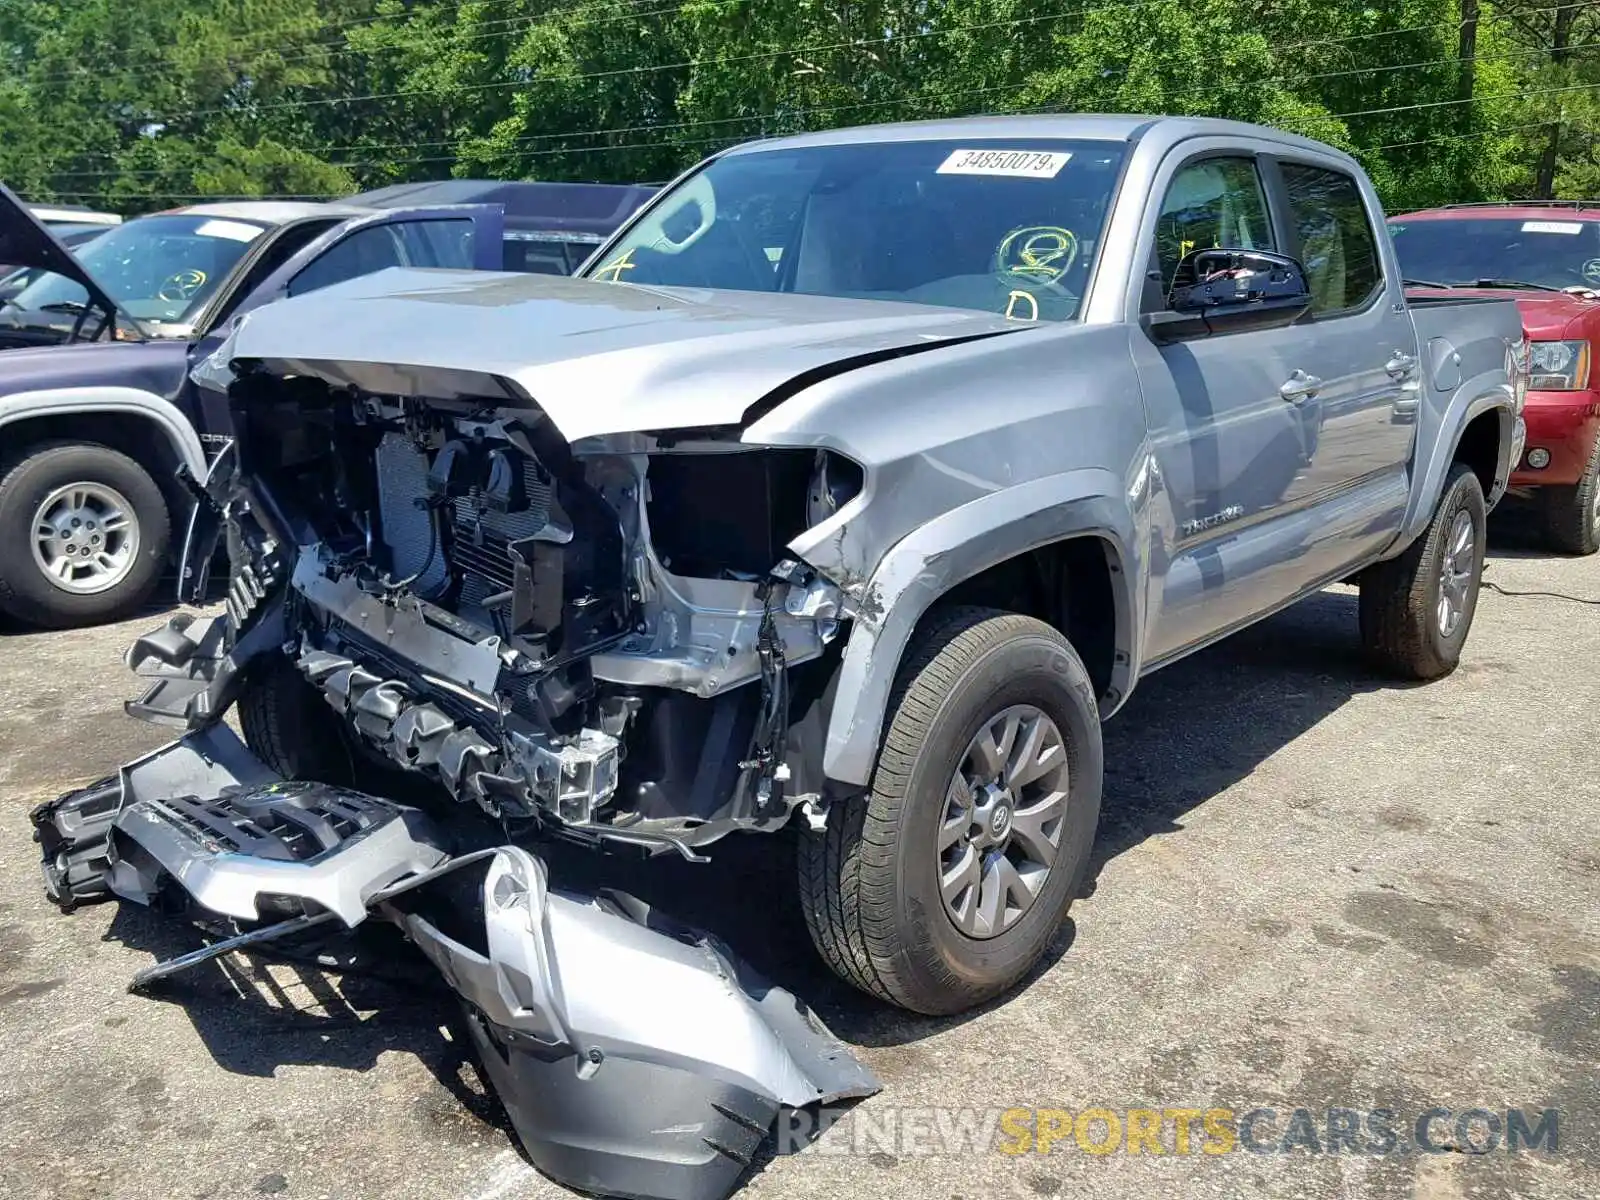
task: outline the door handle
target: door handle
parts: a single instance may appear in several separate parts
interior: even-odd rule
[[[1399,378],[1409,374],[1416,365],[1417,361],[1415,356],[1400,350],[1395,350],[1385,365],[1385,371],[1392,377]]]
[[[1306,373],[1302,370],[1296,369],[1289,378],[1279,387],[1279,394],[1285,401],[1298,405],[1314,397],[1324,383],[1320,378]]]

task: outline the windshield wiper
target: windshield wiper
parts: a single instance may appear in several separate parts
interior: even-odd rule
[[[1465,287],[1472,287],[1485,289],[1496,288],[1534,290],[1557,292],[1561,289],[1548,285],[1522,280],[1499,278],[1480,278],[1468,284],[1458,285]]]
[[[88,312],[88,306],[80,302],[68,301],[46,303],[40,307],[40,311],[76,315]]]
[[[1447,290],[1480,289],[1499,289],[1532,290],[1559,292],[1564,290],[1553,286],[1522,280],[1499,278],[1481,278],[1473,280],[1449,283],[1408,278],[1403,278],[1403,286]]]

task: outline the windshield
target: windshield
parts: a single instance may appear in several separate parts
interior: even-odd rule
[[[142,218],[108,229],[75,252],[77,258],[124,312],[137,319],[174,322],[203,305],[265,226],[253,222],[196,215],[161,215]],[[48,311],[52,306],[76,307],[87,303],[87,292],[74,281],[55,274],[44,274],[12,298],[19,308]]]
[[[1124,150],[1121,142],[1022,139],[999,142],[911,141],[756,151],[716,160],[667,194],[585,273],[592,278],[630,283],[880,299],[1002,313],[1021,319],[1068,320],[1075,318],[1094,263]]]
[[[1451,284],[1468,283],[1481,279],[1517,280],[1556,288],[1600,286],[1600,221],[1493,217],[1392,221],[1389,225],[1404,276],[1413,280]]]

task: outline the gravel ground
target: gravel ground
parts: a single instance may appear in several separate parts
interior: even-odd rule
[[[917,1199],[1092,1194],[1101,1197],[1579,1197],[1600,1195],[1600,846],[1596,755],[1600,607],[1485,593],[1462,669],[1427,688],[1392,687],[1367,675],[1356,655],[1354,593],[1336,589],[1148,680],[1106,732],[1109,778],[1094,881],[1040,975],[1008,1000],[958,1020],[916,1020],[866,1001],[824,975],[804,940],[777,840],[730,846],[731,871],[662,863],[631,883],[695,920],[707,914],[745,955],[815,1005],[881,1076],[885,1088],[806,1151],[765,1159],[744,1186],[751,1198],[859,1194]],[[79,633],[0,632],[6,684],[0,706],[0,1195],[61,1200],[287,1197],[509,1200],[566,1195],[527,1166],[451,1032],[452,1013],[402,958],[382,978],[231,959],[197,973],[157,1001],[124,993],[135,969],[197,943],[182,926],[107,904],[62,917],[41,898],[26,811],[165,738],[120,713],[131,686],[118,655],[148,619]],[[1192,1109],[1274,1110],[1252,1127],[1265,1152],[1202,1153],[1199,1121],[1187,1154],[1174,1154],[1176,1117],[1163,1126],[1162,1153],[1086,1153],[1067,1115],[1093,1109]],[[1556,1151],[1470,1153],[1455,1134],[1455,1114],[1473,1109],[1559,1111]],[[1600,564],[1498,549],[1488,577],[1503,586],[1600,597]],[[1389,1154],[1329,1152],[1328,1109],[1393,1110],[1401,1147]],[[1435,1107],[1452,1112],[1430,1124],[1438,1154],[1408,1151],[1416,1117]],[[1079,1130],[1090,1147],[1106,1142],[1111,1126],[1094,1120]],[[1060,1135],[1043,1155],[1032,1130]]]

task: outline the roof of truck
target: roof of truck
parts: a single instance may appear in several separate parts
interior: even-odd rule
[[[1336,148],[1286,131],[1245,122],[1199,117],[1123,114],[1009,114],[847,127],[778,137],[737,146],[728,153],[817,145],[935,140],[1019,138],[1064,138],[1126,142],[1159,129],[1170,142],[1200,136],[1254,137],[1348,157]]]

